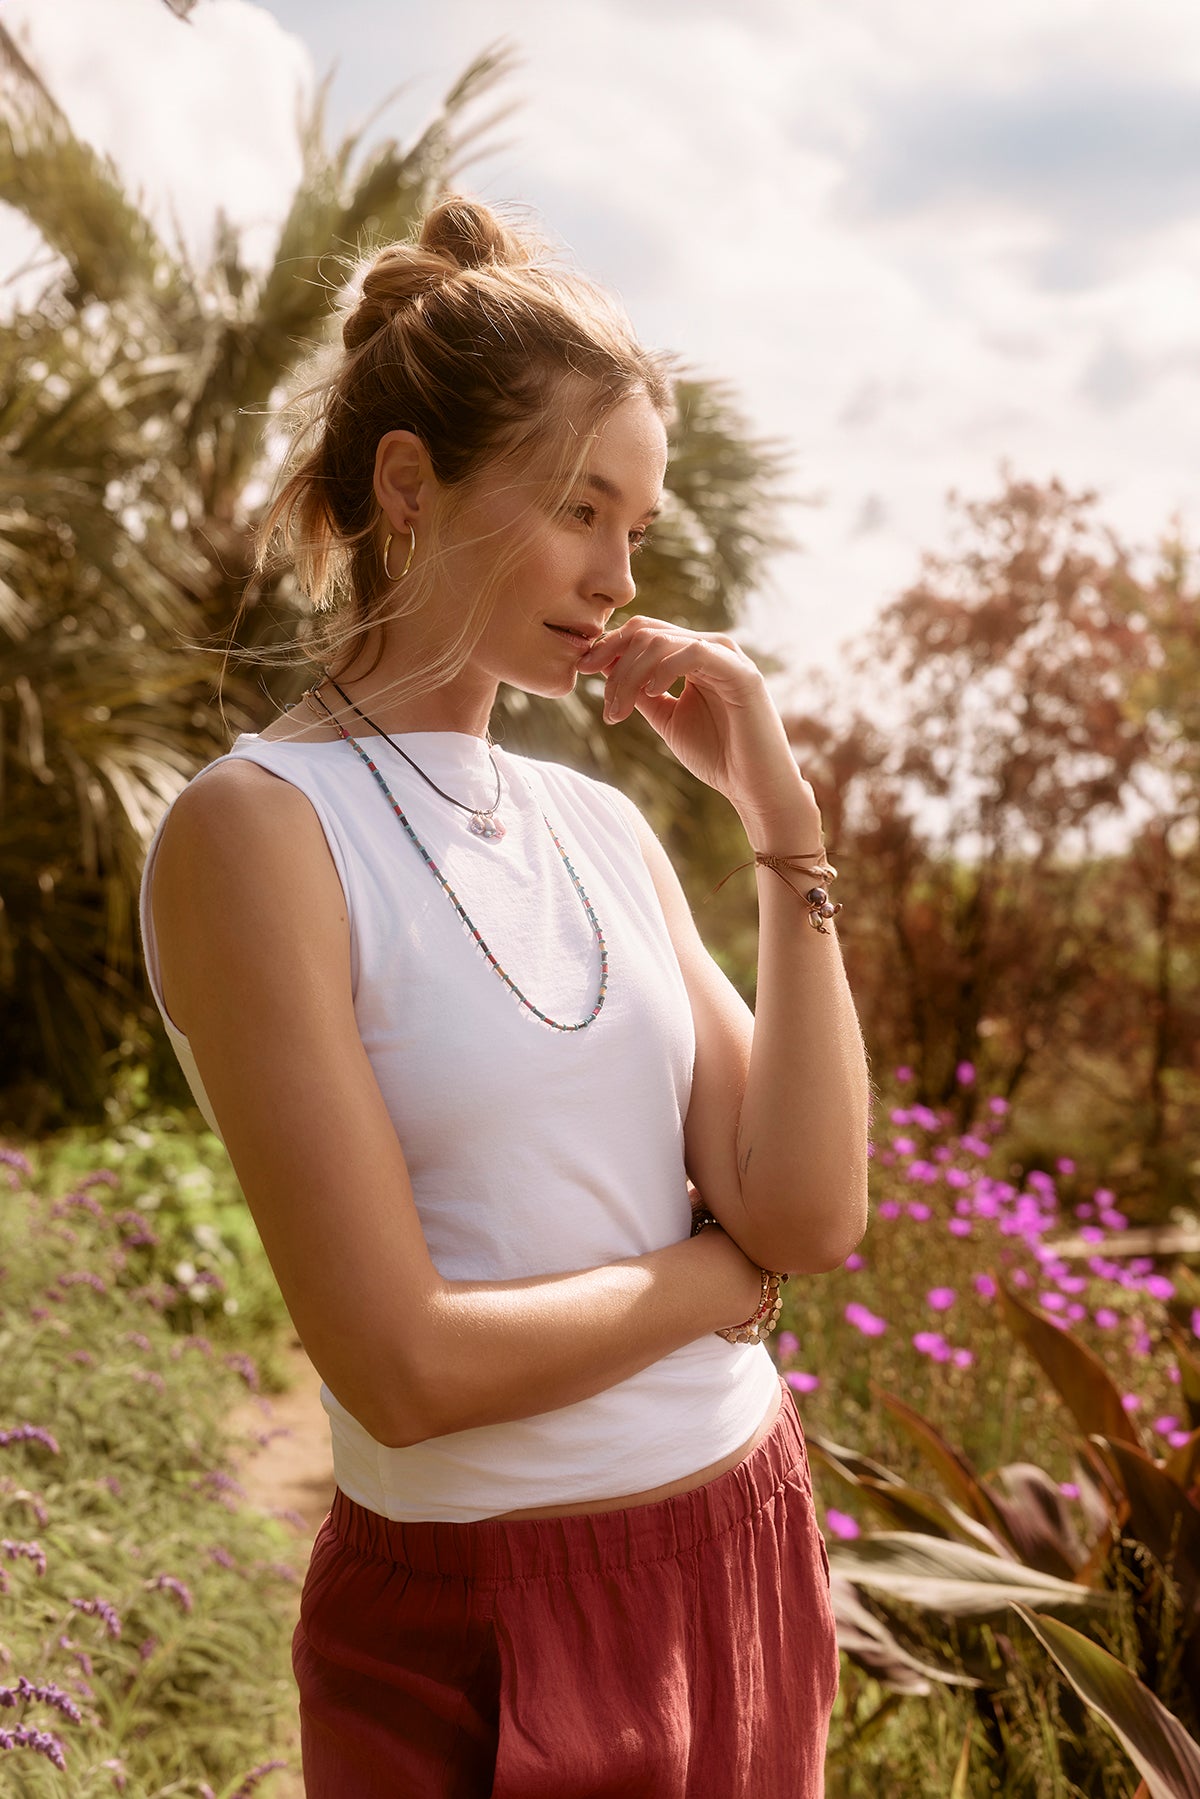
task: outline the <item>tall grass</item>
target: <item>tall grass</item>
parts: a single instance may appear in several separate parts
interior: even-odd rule
[[[230,1409],[260,1382],[255,1361],[227,1339],[245,1326],[237,1310],[213,1309],[214,1337],[173,1329],[183,1318],[155,1259],[163,1243],[143,1227],[149,1214],[111,1166],[90,1171],[0,1147],[0,1789],[24,1799],[83,1799],[123,1792],[132,1798],[242,1799],[270,1777],[280,1714],[294,1702],[285,1629],[296,1573],[286,1524],[242,1508],[225,1437]]]

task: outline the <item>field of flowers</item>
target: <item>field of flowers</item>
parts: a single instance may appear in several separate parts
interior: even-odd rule
[[[263,1381],[246,1345],[273,1309],[261,1291],[261,1269],[212,1225],[215,1190],[197,1170],[194,1149],[172,1161],[182,1138],[135,1129],[106,1144],[105,1167],[83,1143],[62,1144],[51,1154],[0,1147],[0,1789],[21,1799],[82,1799],[125,1793],[132,1799],[245,1799],[260,1787],[268,1799],[280,1716],[294,1704],[286,1642],[278,1622],[294,1581],[295,1525],[242,1508],[226,1439],[230,1411]],[[209,1207],[208,1219],[190,1217],[192,1206]]]
[[[1128,1222],[1112,1189],[1084,1180],[1071,1160],[1026,1167],[1006,1101],[979,1096],[972,1129],[954,1131],[949,1116],[899,1098],[874,1129],[871,1224],[859,1249],[834,1276],[791,1285],[775,1352],[800,1405],[812,1454],[822,1529],[830,1546],[840,1633],[865,1653],[846,1657],[830,1752],[831,1794],[1100,1794],[1127,1799],[1137,1780],[1113,1730],[1082,1704],[1043,1647],[1012,1651],[1018,1628],[1002,1606],[954,1612],[971,1588],[947,1563],[946,1540],[1008,1560],[1032,1566],[1046,1604],[1062,1599],[1053,1577],[1088,1583],[1114,1604],[1105,1641],[1177,1711],[1189,1711],[1188,1656],[1200,1642],[1200,1602],[1169,1558],[1181,1545],[1188,1569],[1200,1529],[1200,1280],[1192,1267],[1119,1252]],[[1149,1549],[1138,1537],[1142,1482],[1175,1533]],[[1096,1444],[1116,1439],[1128,1467],[1114,1479],[1096,1459]],[[1137,1559],[1156,1572],[1145,1591],[1124,1592]],[[1014,1527],[1021,1505],[1038,1518],[1032,1550]],[[931,1543],[937,1550],[921,1581],[912,1572]],[[964,1063],[957,1077],[970,1090],[976,1073]],[[899,1096],[911,1076],[902,1068],[894,1076]]]
[[[1003,1099],[979,1095],[969,1129],[903,1096],[909,1072],[900,1068],[872,1150],[872,1220],[860,1248],[835,1275],[788,1283],[784,1326],[770,1342],[805,1418],[844,1651],[828,1766],[829,1799],[990,1794],[1129,1799],[1144,1766],[1077,1687],[1082,1624],[1093,1657],[1107,1652],[1144,1683],[1123,1701],[1153,1738],[1156,1704],[1194,1733],[1200,1651],[1200,1280],[1192,1266],[1129,1253],[1118,1195],[1061,1158],[1039,1167]],[[229,1414],[250,1391],[276,1389],[286,1315],[220,1143],[175,1112],[0,1153],[0,1786],[23,1799],[127,1794],[130,1799],[270,1799],[283,1719],[294,1710],[283,1588],[297,1580],[295,1523],[247,1510],[232,1472]],[[1001,1571],[994,1603],[977,1596]]]

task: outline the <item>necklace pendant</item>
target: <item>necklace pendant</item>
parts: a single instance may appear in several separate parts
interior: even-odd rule
[[[480,811],[473,813],[468,828],[475,834],[489,840],[498,840],[506,834],[505,826],[490,812]]]

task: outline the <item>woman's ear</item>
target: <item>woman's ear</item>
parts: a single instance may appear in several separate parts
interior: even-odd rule
[[[427,453],[420,439],[410,430],[398,429],[385,434],[377,445],[373,483],[375,496],[380,507],[394,531],[401,531],[421,512],[423,499],[427,499],[428,487],[432,474]]]

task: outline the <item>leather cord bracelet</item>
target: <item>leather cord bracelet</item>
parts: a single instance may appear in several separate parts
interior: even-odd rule
[[[845,908],[839,903],[831,902],[825,886],[817,885],[803,892],[796,888],[783,872],[784,867],[816,877],[820,881],[831,882],[837,878],[837,870],[826,861],[824,845],[814,852],[787,856],[764,852],[755,852],[752,863],[772,868],[793,892],[797,892],[809,908],[807,915],[809,924],[822,934],[829,934],[825,921],[834,917]],[[752,864],[748,859],[727,873],[712,891],[716,894],[732,874]]]
[[[782,1306],[782,1286],[789,1278],[789,1274],[760,1269],[762,1283],[759,1304],[755,1311],[745,1323],[739,1326],[719,1329],[716,1333],[732,1343],[760,1343],[777,1326]],[[707,1226],[723,1228],[712,1212],[706,1209],[698,1209],[693,1216],[691,1237]]]

